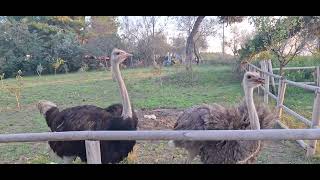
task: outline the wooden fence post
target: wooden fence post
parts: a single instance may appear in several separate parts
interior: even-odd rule
[[[280,79],[279,80],[278,94],[277,103],[278,114],[279,120],[281,120],[282,114],[283,109],[282,106],[284,102],[285,93],[286,89],[286,84],[283,77]]]
[[[318,89],[316,92],[316,96],[314,101],[312,117],[312,127],[310,128],[318,128],[320,123],[320,92]],[[307,157],[309,157],[313,156],[316,152],[316,150],[317,140],[311,140],[310,142],[309,140],[309,145],[307,149]]]
[[[259,73],[259,74],[261,78],[263,74],[259,71],[257,69],[253,69],[256,71],[253,71]],[[257,94],[260,95],[260,91],[261,87],[259,86],[260,87],[256,88],[257,90]]]
[[[90,164],[101,164],[101,156],[100,145],[100,141],[91,141],[87,140],[85,141],[86,149],[87,163]]]
[[[264,91],[264,103],[268,104],[268,100],[269,84],[270,80],[269,79],[269,75],[268,75],[265,73],[263,73],[263,76],[265,80]],[[265,60],[264,60],[260,62],[261,66],[261,68],[264,72],[268,72],[267,64]]]
[[[270,80],[270,76],[267,74],[265,74],[265,93],[264,95],[265,103],[268,104],[269,96],[269,89],[270,85],[269,87]],[[264,64],[266,72],[268,72],[268,66],[267,61],[264,61]]]
[[[316,86],[320,86],[320,68],[318,65],[316,68],[316,74],[315,72],[316,78]]]
[[[272,89],[271,89],[273,94],[277,93],[275,91],[276,88],[275,87],[275,81],[274,77],[270,77],[271,79],[271,81]],[[268,69],[271,74],[273,74],[273,69],[271,60],[269,58],[268,63]]]

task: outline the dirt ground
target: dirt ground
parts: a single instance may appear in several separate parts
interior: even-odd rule
[[[135,151],[131,157],[130,155],[131,163],[139,164],[143,163],[144,164],[184,164],[187,158],[187,154],[185,150],[177,148],[172,148],[168,146],[168,141],[138,141],[135,147]],[[287,141],[284,140],[280,141],[266,141],[265,146],[258,159],[256,163],[259,164],[305,164],[312,163],[312,161],[305,158],[304,156],[305,152],[295,141]],[[179,109],[156,109],[154,110],[139,110],[137,113],[139,118],[138,129],[141,130],[167,130],[172,129],[177,118],[183,111]],[[156,119],[152,119],[144,118],[144,115],[152,115],[153,113],[156,117]],[[201,164],[199,157],[198,156],[191,164]]]

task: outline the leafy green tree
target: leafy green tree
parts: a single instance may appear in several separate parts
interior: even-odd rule
[[[305,22],[302,16],[278,17],[262,16],[264,17],[251,17],[258,32],[256,35],[247,45],[241,52],[243,57],[254,57],[254,55],[262,51],[269,51],[273,53],[276,57],[280,65],[280,75],[284,74],[283,68],[291,61],[302,51],[306,44],[308,38],[308,34],[305,30],[306,20]]]
[[[25,75],[35,74],[37,66],[41,63],[45,69],[45,73],[53,73],[53,69],[50,65],[58,58],[64,58],[70,67],[70,71],[75,71],[80,68],[81,57],[83,52],[83,48],[79,42],[79,35],[77,34],[82,28],[84,18],[79,17],[59,16],[7,16],[2,18],[0,22],[0,65],[1,63],[0,71],[5,72],[8,77],[13,77],[18,70],[21,69]]]

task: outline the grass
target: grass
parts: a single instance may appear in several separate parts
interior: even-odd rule
[[[39,100],[44,99],[52,101],[62,108],[71,107],[77,105],[90,104],[102,107],[106,107],[111,104],[121,102],[116,83],[112,81],[110,72],[101,71],[99,72],[92,72],[64,74],[57,74],[56,76],[24,77],[22,94],[21,95],[21,111],[16,110],[16,105],[14,97],[9,96],[5,91],[0,91],[0,134],[9,133],[44,132],[49,131],[44,119],[39,113],[35,106]],[[195,66],[194,71],[192,76],[177,68],[169,67],[162,69],[162,86],[160,86],[159,77],[153,77],[152,69],[132,69],[124,70],[123,73],[132,103],[136,109],[173,108],[185,108],[193,105],[205,103],[224,103],[228,104],[237,103],[242,98],[243,94],[240,82],[232,78],[231,66],[219,65],[211,66],[205,65],[203,66]],[[0,163],[49,163],[56,160],[49,156],[48,149],[46,143],[12,143],[8,144],[0,144]],[[312,107],[313,94],[289,87],[286,96],[285,104],[303,114],[304,112],[309,117]],[[4,83],[9,84],[14,83],[15,79],[5,79]]]

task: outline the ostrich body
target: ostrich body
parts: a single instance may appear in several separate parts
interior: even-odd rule
[[[138,119],[131,106],[127,90],[121,75],[119,68],[119,64],[125,60],[130,54],[118,49],[114,49],[111,56],[112,72],[118,84],[122,101],[122,104],[114,104],[106,108],[102,108],[91,105],[76,106],[59,111],[58,107],[53,103],[49,101],[40,101],[38,104],[38,108],[41,114],[43,114],[50,129],[55,132],[68,131],[104,130],[114,131],[119,130],[136,130],[137,128]],[[101,161],[103,164],[110,163],[117,163],[123,160],[132,151],[136,141],[131,140],[129,141],[100,141],[101,155]],[[85,141],[50,141],[49,146],[59,157],[63,158],[64,163],[71,163],[76,157],[80,157],[83,162],[87,162],[86,155]]]
[[[277,117],[269,108],[260,103],[254,104],[253,95],[253,89],[261,85],[265,81],[256,73],[248,72],[244,75],[243,84],[245,95],[245,99],[238,106],[230,107],[225,107],[218,104],[204,105],[196,106],[186,110],[183,113],[178,119],[174,127],[174,130],[248,130],[252,129],[256,130],[272,128]],[[170,145],[174,145],[176,147],[185,148],[188,152],[188,156],[187,163],[191,162],[197,155],[200,155],[201,161],[206,164],[224,164],[247,163],[254,163],[261,149],[262,145],[260,141],[249,141],[223,140],[221,141],[170,141]]]

